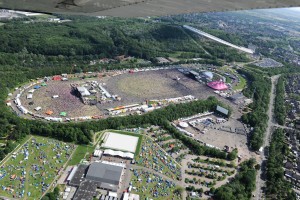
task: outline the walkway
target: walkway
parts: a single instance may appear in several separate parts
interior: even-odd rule
[[[263,145],[263,149],[268,146],[269,146],[271,138],[272,132],[272,128],[275,125],[279,127],[281,127],[275,123],[274,116],[274,103],[276,91],[276,86],[278,79],[280,76],[281,75],[276,75],[271,77],[271,82],[272,82],[270,98],[269,104],[269,108],[267,113],[268,115],[268,124],[264,138]],[[254,199],[259,200],[264,199],[263,189],[261,189],[265,186],[265,182],[262,178],[263,174],[263,172],[261,169],[257,172],[256,183],[256,191],[254,191]],[[257,162],[262,166],[262,163],[267,161],[266,154],[265,156],[264,151],[263,150],[260,154],[261,160]]]

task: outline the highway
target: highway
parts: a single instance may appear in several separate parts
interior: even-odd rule
[[[244,47],[238,46],[223,40],[219,38],[204,32],[190,26],[186,25],[182,26],[186,29],[187,29],[193,32],[206,37],[213,40],[223,44],[231,47],[237,49],[246,53],[252,54],[255,52],[252,50]]]

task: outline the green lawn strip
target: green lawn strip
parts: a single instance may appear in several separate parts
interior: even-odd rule
[[[102,131],[94,133],[94,136],[93,141],[94,139],[93,143],[94,145],[98,145],[96,144],[101,140],[102,136],[105,131]]]
[[[95,148],[92,146],[90,146],[78,145],[72,157],[69,161],[67,165],[70,166],[76,165],[79,164],[82,159],[88,159],[89,155],[92,154]]]
[[[232,88],[235,90],[241,90],[245,88],[247,84],[246,79],[240,75],[238,73],[237,76],[238,76],[240,81],[237,85]]]

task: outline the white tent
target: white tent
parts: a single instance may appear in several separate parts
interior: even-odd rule
[[[93,156],[96,157],[101,157],[101,156],[103,152],[100,150],[95,150]]]
[[[115,151],[110,149],[106,149],[103,154],[106,155],[115,156],[119,156],[119,157],[132,159],[134,158],[134,154],[129,152],[125,152],[125,153],[121,151]]]
[[[41,107],[36,107],[35,110],[37,111],[41,110]]]
[[[33,95],[32,94],[28,94],[27,97],[27,99],[32,99],[33,97]]]

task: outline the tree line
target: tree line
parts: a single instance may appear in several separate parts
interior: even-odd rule
[[[283,125],[285,124],[286,116],[287,116],[285,104],[284,99],[285,101],[285,78],[286,77],[282,76],[280,77],[279,78],[276,87],[276,92],[274,108],[274,112],[276,120],[278,124]]]
[[[267,199],[276,200],[291,200],[296,199],[296,195],[292,188],[291,183],[290,183],[284,179],[284,168],[283,170],[284,165],[283,163],[289,155],[290,150],[288,146],[285,142],[285,135],[283,129],[277,129],[273,132],[272,139],[270,145],[268,149],[268,156],[266,174],[266,193]]]
[[[247,77],[249,83],[248,84],[247,88],[243,91],[244,95],[250,98],[253,98],[253,103],[249,106],[253,111],[243,115],[241,119],[245,123],[250,125],[253,129],[249,138],[249,145],[252,150],[257,151],[262,146],[263,142],[264,135],[267,127],[268,118],[267,111],[269,106],[269,102],[271,89],[271,81],[269,77],[265,76],[258,72],[248,70],[240,69],[239,72],[243,74]]]
[[[234,179],[228,183],[216,189],[210,190],[215,193],[214,194],[213,199],[218,200],[244,200],[251,199],[252,195],[252,190],[253,192],[255,188],[256,176],[255,161],[253,158],[242,163],[241,164],[238,172]]]

